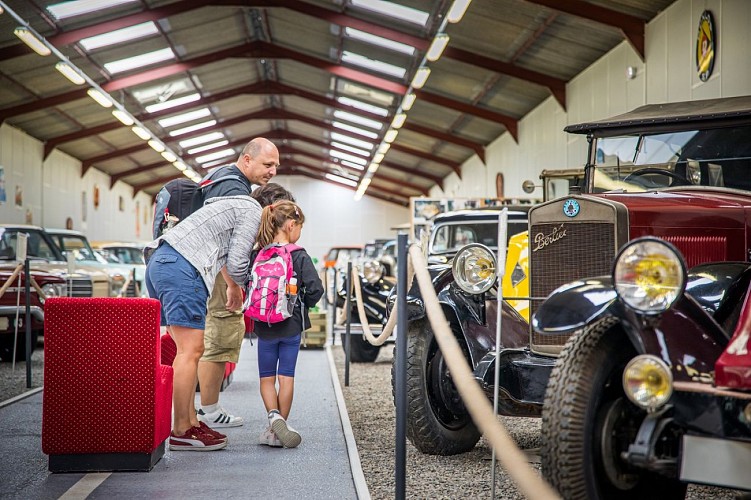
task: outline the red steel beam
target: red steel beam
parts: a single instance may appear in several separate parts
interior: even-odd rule
[[[645,55],[645,21],[637,17],[580,0],[527,0],[528,2],[545,6],[557,11],[562,12],[610,26],[619,29],[639,55],[643,62]]]
[[[151,148],[144,142],[125,149],[120,149],[95,157],[83,160],[82,161],[82,176],[94,165],[101,162],[106,161],[122,156],[142,151]]]
[[[289,167],[295,175],[301,175],[320,181],[329,183],[348,190],[355,191],[358,189],[357,188],[336,182],[330,180],[302,170],[302,168],[310,168],[306,165],[299,167]],[[379,199],[402,206],[407,207],[409,206],[409,201],[402,195],[395,193],[397,199],[375,192],[370,192],[370,187],[364,194],[371,197]],[[383,189],[378,186],[371,186],[377,191]]]

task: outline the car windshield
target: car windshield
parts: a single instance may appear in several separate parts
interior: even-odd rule
[[[0,261],[16,260],[16,245],[18,234],[23,232],[28,234],[27,247],[27,256],[31,258],[50,260],[62,260],[62,257],[50,243],[46,240],[41,232],[30,229],[18,229],[0,228]]]
[[[53,236],[54,241],[66,256],[70,251],[75,255],[76,261],[83,262],[95,262],[101,264],[107,264],[107,260],[103,258],[95,253],[85,238],[77,235],[67,235],[59,234]]]
[[[680,186],[697,186],[720,187],[745,190],[751,190],[751,126],[738,127],[612,137],[598,139],[596,145],[596,167],[594,177],[594,192],[613,191],[636,192]]]
[[[126,247],[108,247],[101,250],[101,253],[109,262],[116,263],[142,265],[144,264],[143,252],[140,248]]]
[[[458,222],[434,225],[429,245],[429,255],[454,254],[465,245],[472,243],[480,243],[494,250],[497,249],[498,229],[498,221],[489,220],[481,222]],[[507,234],[509,238],[513,235],[527,230],[527,221],[508,221]]]

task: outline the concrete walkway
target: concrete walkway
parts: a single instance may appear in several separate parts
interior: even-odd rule
[[[152,498],[168,499],[222,498],[369,499],[345,411],[341,412],[337,399],[338,381],[333,379],[328,352],[322,349],[301,351],[297,366],[295,397],[289,422],[302,434],[303,443],[296,449],[272,448],[258,444],[258,436],[268,423],[259,393],[255,346],[245,340],[233,383],[221,394],[220,403],[246,420],[242,427],[220,430],[229,436],[228,448],[214,452],[167,452],[150,473],[50,474],[47,470],[47,457],[41,450],[42,391],[0,409],[3,430],[0,437],[0,498],[37,499],[81,499]],[[84,402],[80,418],[87,418]],[[351,468],[349,451],[354,453]]]

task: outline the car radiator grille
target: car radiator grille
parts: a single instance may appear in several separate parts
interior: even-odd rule
[[[92,280],[88,278],[76,278],[69,281],[69,285],[70,295],[74,297],[93,297],[93,287]]]
[[[546,297],[559,286],[586,276],[594,276],[610,274],[615,251],[615,224],[606,222],[586,222],[580,223],[557,222],[530,225],[530,291],[532,297]],[[533,350],[547,353],[551,352],[550,346],[563,346],[570,335],[541,335],[531,332],[531,346]],[[543,246],[545,235],[559,235],[558,239]],[[541,301],[531,301],[531,312],[533,315]],[[535,241],[536,234],[541,236]]]

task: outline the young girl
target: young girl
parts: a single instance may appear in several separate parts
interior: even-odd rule
[[[292,448],[298,446],[302,440],[300,434],[289,426],[286,421],[289,415],[293,397],[295,368],[301,340],[301,332],[310,326],[308,308],[313,307],[323,295],[323,286],[311,258],[303,248],[292,251],[292,263],[298,285],[298,299],[291,317],[281,322],[270,324],[260,321],[255,322],[254,332],[258,338],[258,359],[261,396],[267,412],[269,426],[259,437],[260,444]],[[263,248],[272,243],[286,244],[295,243],[299,240],[305,218],[301,210],[295,203],[284,200],[263,208],[259,233],[257,238],[258,248]],[[278,392],[275,386],[278,378]]]

